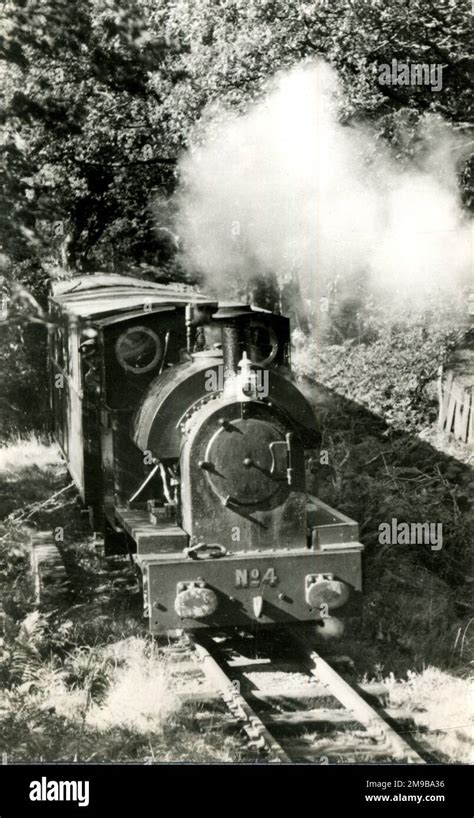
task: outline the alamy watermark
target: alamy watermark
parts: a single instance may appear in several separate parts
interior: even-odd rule
[[[436,63],[412,63],[392,59],[391,64],[383,63],[378,65],[378,81],[380,85],[391,86],[429,86],[433,92],[437,92],[441,91],[443,86],[443,73],[444,65]]]
[[[70,781],[54,780],[49,780],[46,776],[42,776],[40,780],[31,780],[29,797],[30,801],[55,802],[76,802],[79,807],[88,807],[90,800],[90,782],[87,780],[74,780]]]
[[[398,522],[397,518],[392,518],[391,522],[384,522],[379,524],[378,530],[379,532],[378,541],[380,545],[423,545],[430,546],[432,551],[438,551],[442,548],[443,542],[442,523],[416,523]]]
[[[248,383],[245,384],[250,391],[254,392],[256,397],[261,398],[266,398],[269,394],[269,370],[259,369],[248,371],[247,377]],[[225,381],[227,373],[232,376],[233,372],[225,373],[223,364],[219,364],[215,369],[206,370],[205,375],[205,388],[207,392],[223,392]]]

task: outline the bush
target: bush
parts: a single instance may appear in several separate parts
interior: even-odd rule
[[[320,345],[300,333],[294,333],[295,351],[293,355],[293,364],[297,374],[310,377],[384,418],[387,423],[397,429],[414,432],[421,430],[436,418],[438,409],[436,383],[440,365],[446,361],[452,348],[458,343],[464,331],[459,315],[453,317],[449,310],[439,309],[425,315],[374,315],[370,326],[373,336],[372,341],[359,341],[354,338],[345,339],[341,344]]]

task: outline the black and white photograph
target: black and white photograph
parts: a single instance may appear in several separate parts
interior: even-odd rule
[[[25,776],[17,800],[27,815],[80,808],[102,815],[92,777],[97,770],[159,782],[164,769],[184,776],[216,766],[230,771],[310,769],[318,788],[344,791],[344,776],[360,774],[360,809],[448,810],[446,774],[474,764],[474,321],[473,220],[474,207],[473,6],[464,0],[4,0],[0,4],[1,157],[0,250],[0,814],[5,818],[1,791],[17,769]]]

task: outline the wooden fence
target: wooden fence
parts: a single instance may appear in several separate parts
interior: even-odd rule
[[[438,423],[440,428],[448,434],[453,433],[455,438],[467,443],[474,444],[474,385],[468,386],[456,382],[455,373],[449,371],[443,384],[442,374],[441,372],[439,383],[439,414]]]

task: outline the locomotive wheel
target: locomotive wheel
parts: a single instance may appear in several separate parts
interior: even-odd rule
[[[45,601],[55,599],[64,595],[68,588],[68,579],[62,555],[54,538],[50,532],[32,532],[30,540],[30,565],[34,592],[35,604],[40,604]]]

